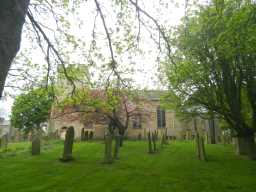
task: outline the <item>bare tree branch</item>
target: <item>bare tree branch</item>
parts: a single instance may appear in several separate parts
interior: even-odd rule
[[[49,39],[41,27],[34,18],[30,10],[29,10],[27,15],[35,29],[37,29],[43,37],[45,41],[46,41],[48,45],[47,51],[48,55],[51,49],[53,52],[57,57],[57,58],[61,65],[63,69],[64,74],[67,79],[72,85],[73,89],[72,90],[72,95],[74,94],[76,87],[76,86],[71,76],[68,75],[67,69],[66,69],[64,60],[62,58],[59,53]],[[49,55],[46,57],[49,58]]]
[[[126,87],[127,87],[127,86],[123,80],[122,79],[118,71],[117,70],[117,63],[115,59],[112,43],[112,40],[109,32],[107,26],[104,16],[99,3],[98,0],[94,0],[95,2],[96,7],[98,12],[99,12],[103,25],[106,35],[108,42],[111,58],[112,61],[110,65],[111,65],[111,68],[114,74],[115,74],[118,79],[119,82],[120,80],[122,84]],[[112,72],[111,72],[108,78],[109,79],[112,73]]]
[[[174,63],[175,65],[175,60],[174,62],[171,52],[171,47],[170,42],[167,35],[166,34],[163,28],[158,22],[155,18],[154,18],[148,13],[138,5],[138,1],[134,2],[133,0],[129,0],[130,3],[134,6],[135,6],[137,12],[141,12],[142,13],[152,21],[156,26],[158,30],[165,42],[168,54],[167,54],[169,59],[173,65]]]

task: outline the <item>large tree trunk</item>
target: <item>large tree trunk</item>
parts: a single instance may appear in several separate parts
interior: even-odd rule
[[[22,29],[30,0],[1,0],[0,5],[0,96],[1,98],[4,87],[5,82],[11,63],[16,55],[20,47]]]
[[[247,155],[250,159],[255,160],[256,160],[256,147],[255,142],[254,135],[250,135],[252,136],[239,136],[235,138],[235,142],[236,152],[238,155]]]

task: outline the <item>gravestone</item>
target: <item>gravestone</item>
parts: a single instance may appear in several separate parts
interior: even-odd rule
[[[157,152],[157,142],[156,144],[157,140],[157,131],[154,131],[152,134],[153,150],[155,152]]]
[[[0,138],[0,148],[4,148],[3,149],[7,150],[8,142],[8,136],[9,135],[5,134]]]
[[[40,131],[38,130],[34,130],[32,134],[31,133],[32,147],[31,154],[34,155],[39,155],[40,153]]]
[[[148,153],[153,153],[152,140],[151,132],[149,130],[148,135]]]
[[[198,128],[197,121],[197,120],[195,117],[194,122],[195,138],[196,147],[197,155],[198,159],[202,161],[206,161],[207,160],[206,157],[205,149],[204,138],[202,135],[202,131],[199,126]]]
[[[196,141],[197,155],[199,160],[204,161],[206,161],[205,147],[203,135],[202,137],[200,134],[196,133],[196,139],[195,137]]]
[[[104,163],[110,164],[113,163],[112,152],[112,135],[111,133],[107,133],[105,136],[105,156]]]
[[[75,127],[72,126],[68,127],[68,128],[66,132],[64,144],[64,148],[63,155],[60,159],[61,161],[66,162],[73,160],[72,153],[74,138],[74,128]]]

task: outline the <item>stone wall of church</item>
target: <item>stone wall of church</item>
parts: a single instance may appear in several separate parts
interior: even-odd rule
[[[141,128],[134,128],[132,124],[132,120],[130,121],[128,129],[126,133],[126,137],[130,139],[147,138],[148,131],[153,131],[157,130],[160,136],[163,131],[167,131],[167,136],[178,139],[192,139],[194,134],[194,126],[193,122],[189,122],[181,121],[176,117],[174,111],[166,110],[165,112],[166,128],[157,128],[157,108],[161,105],[159,100],[141,101],[140,106],[146,109],[147,116],[142,114],[141,124]],[[75,130],[75,138],[80,140],[81,136],[81,132],[84,127],[86,131],[93,131],[94,138],[99,139],[103,139],[108,125],[106,124],[96,124],[94,123],[91,127],[87,127],[80,122],[79,118],[72,118],[76,120],[69,121],[68,118],[58,118],[60,119],[55,119],[51,121],[51,125],[54,129],[58,131],[60,137],[63,138],[65,137],[65,131],[64,127],[74,126]],[[209,132],[208,121],[198,118],[197,123],[198,128],[204,132]]]

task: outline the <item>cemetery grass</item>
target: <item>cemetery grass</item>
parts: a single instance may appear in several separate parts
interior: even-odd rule
[[[102,142],[79,142],[74,144],[73,154],[75,159],[73,162],[63,163],[58,160],[62,153],[63,145],[62,141],[53,141],[44,143],[42,152],[40,156],[31,156],[29,152],[30,144],[25,142],[22,143],[10,144],[7,151],[0,150],[0,191],[5,192],[116,192],[211,192],[252,192],[256,191],[256,163],[245,158],[247,157],[235,156],[232,145],[206,145],[207,162],[201,162],[196,159],[193,142],[172,142],[155,154],[147,154],[147,143],[142,141],[126,141],[120,153],[120,159],[109,165],[102,163],[104,151],[104,146]]]

